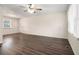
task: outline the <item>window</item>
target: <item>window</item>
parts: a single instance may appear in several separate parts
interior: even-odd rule
[[[4,28],[10,28],[11,26],[10,25],[10,21],[8,20],[4,20]]]

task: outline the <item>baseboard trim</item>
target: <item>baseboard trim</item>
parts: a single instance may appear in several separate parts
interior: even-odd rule
[[[37,36],[45,37],[54,38],[65,39],[67,40],[67,38],[62,38],[56,37],[52,37],[40,35],[32,34],[24,33],[20,32],[20,33],[28,35],[32,35]]]
[[[12,33],[13,34],[18,34],[19,33],[20,34],[32,35],[37,36],[45,37],[54,38],[64,39],[68,39],[66,38],[62,38],[56,37],[52,37],[40,35],[33,34],[25,33],[19,32],[17,33]],[[6,34],[2,36],[8,35],[12,35],[10,34]]]
[[[19,32],[17,33],[5,34],[3,36],[14,34],[22,34]]]

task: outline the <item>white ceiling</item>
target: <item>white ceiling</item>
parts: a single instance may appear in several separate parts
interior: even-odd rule
[[[26,16],[40,15],[47,13],[46,14],[49,12],[51,13],[52,12],[66,12],[68,10],[69,4],[36,4],[38,8],[39,7],[43,9],[41,12],[34,14],[33,15],[27,12],[24,12],[24,8],[20,7],[24,5],[18,4],[0,4],[0,12],[3,12],[4,14],[7,13],[12,13],[18,15],[27,17]]]

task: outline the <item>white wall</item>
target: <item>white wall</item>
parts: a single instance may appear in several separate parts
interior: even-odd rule
[[[18,33],[19,31],[19,20],[12,18],[0,16],[0,43],[4,42],[3,41],[3,35],[15,33]],[[3,21],[6,20],[10,20],[11,22],[12,28],[4,28],[3,25]]]
[[[1,21],[0,23],[3,23],[4,20],[10,20],[11,22],[12,27],[10,28],[5,28],[4,29],[3,24],[2,25],[2,33],[3,35],[7,34],[18,33],[19,31],[19,20],[15,19],[15,18],[3,17],[2,16]]]
[[[68,14],[68,32],[74,35],[75,36],[77,36],[77,12],[78,14],[77,10],[77,6],[76,5],[72,5],[69,7]]]
[[[2,28],[1,17],[0,18],[0,42],[1,44],[3,40],[1,39],[3,39],[2,34]]]
[[[79,54],[79,39],[78,41],[79,35],[78,37],[79,29],[78,31],[79,27],[79,24],[78,26],[79,21],[78,16],[78,5],[72,4],[74,5],[71,5],[68,11],[68,33],[69,31],[68,38],[69,42],[72,48],[74,53],[77,54]]]
[[[2,30],[0,27],[0,43],[4,42],[3,41]]]
[[[77,4],[77,36],[79,39],[79,4]]]
[[[67,25],[67,17],[65,12],[56,12],[58,13],[54,12],[56,13],[50,13],[43,15],[42,15],[31,17],[24,18],[20,20],[20,31],[23,33],[30,34],[39,35],[52,37],[63,38],[67,38],[67,33],[68,35],[67,28],[68,28]]]

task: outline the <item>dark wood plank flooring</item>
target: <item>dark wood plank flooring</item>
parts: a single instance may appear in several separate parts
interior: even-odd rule
[[[41,36],[31,35],[19,33],[15,34],[7,35],[4,35],[4,41],[2,47],[0,47],[0,54],[3,55],[73,55],[74,54],[69,44],[68,40],[64,39],[54,38]]]

